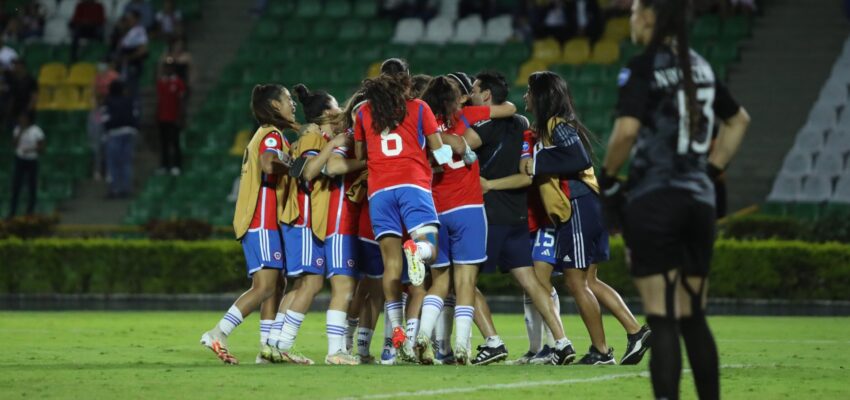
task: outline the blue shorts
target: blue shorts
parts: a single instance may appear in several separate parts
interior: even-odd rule
[[[306,274],[320,275],[324,275],[326,269],[323,245],[313,234],[311,228],[305,227],[296,227],[288,225],[283,225],[283,234],[286,253],[287,276],[296,277]]]
[[[257,271],[264,268],[283,270],[285,265],[282,247],[282,240],[280,231],[276,230],[260,229],[248,231],[241,240],[246,262],[247,273],[249,278]]]
[[[534,234],[532,234],[531,240],[533,244],[532,255],[532,260],[535,262],[544,262],[557,267],[555,243],[555,229],[551,227],[546,227],[537,230]]]
[[[379,191],[373,194],[369,201],[369,209],[372,225],[376,240],[386,235],[395,235],[401,238],[405,226],[408,233],[427,225],[439,225],[439,220],[436,213],[431,193],[423,189],[409,186],[403,186]]]
[[[358,240],[355,235],[347,235],[336,234],[327,237],[324,243],[324,250],[327,264],[326,275],[328,277],[339,275],[354,277],[357,273],[357,262]]]
[[[528,238],[528,224],[519,224],[517,225],[489,225],[487,237],[487,259],[482,269],[482,273],[491,273],[496,272],[497,268],[502,272],[508,272],[512,269],[522,267],[527,267],[532,265],[531,251],[531,244]]]
[[[372,279],[379,279],[383,277],[384,267],[380,247],[378,243],[367,239],[359,238],[359,253],[358,251],[359,260],[357,264],[358,271],[361,276],[365,276]],[[402,258],[402,273],[401,280],[402,284],[409,284],[410,280],[407,271],[407,264],[405,258]]]
[[[430,266],[434,268],[443,268],[453,264],[473,265],[482,263],[487,260],[487,241],[488,231],[486,214],[483,206],[479,205],[461,207],[439,214],[440,224],[438,238],[438,255],[435,263]]]
[[[572,215],[569,221],[557,228],[555,244],[556,252],[556,259],[561,267],[568,268],[586,269],[591,265],[609,260],[609,238],[608,233],[604,226],[601,204],[597,196],[590,194],[571,200],[572,210]]]

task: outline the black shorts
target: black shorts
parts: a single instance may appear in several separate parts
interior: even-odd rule
[[[532,247],[527,224],[518,224],[516,225],[489,225],[487,235],[487,260],[485,261],[481,271],[483,273],[491,273],[496,272],[497,268],[502,272],[506,273],[515,268],[526,267],[532,267]]]
[[[665,273],[672,269],[679,268],[684,276],[707,276],[709,272],[716,232],[714,206],[695,200],[691,194],[685,191],[673,189],[665,189],[646,194],[630,202],[625,209],[624,236],[630,255],[632,277],[642,277]]]

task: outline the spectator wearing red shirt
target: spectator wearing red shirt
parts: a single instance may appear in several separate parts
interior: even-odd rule
[[[157,115],[160,131],[161,153],[161,172],[169,171],[172,175],[176,176],[180,175],[181,159],[181,151],[179,141],[179,136],[183,120],[184,98],[186,91],[185,82],[177,75],[173,64],[169,63],[164,66],[162,77],[158,78],[157,86],[158,102]]]
[[[69,23],[69,27],[72,33],[71,61],[75,62],[77,57],[79,42],[80,39],[87,39],[101,41],[103,40],[104,27],[106,20],[104,8],[102,4],[96,0],[82,0],[77,4],[73,15]]]

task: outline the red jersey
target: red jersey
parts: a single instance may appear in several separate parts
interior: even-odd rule
[[[377,191],[403,186],[417,187],[430,193],[432,173],[425,154],[426,137],[438,131],[437,122],[429,106],[419,99],[407,100],[407,112],[403,121],[393,129],[383,132],[375,132],[372,126],[372,109],[368,102],[359,109],[353,140],[366,143],[367,150],[368,188],[368,197],[373,196]]]
[[[351,235],[357,235],[360,216],[362,205],[351,201],[346,194],[346,193],[356,180],[360,173],[360,172],[346,174],[345,176],[338,176],[333,178],[330,187],[330,194],[327,231],[327,237],[334,234]],[[354,154],[353,147],[335,147],[333,152],[347,159],[354,159]]]
[[[157,92],[158,96],[157,113],[158,121],[165,122],[177,122],[180,116],[181,101],[186,91],[185,83],[175,75],[162,77],[157,82]]]
[[[358,237],[362,240],[364,240],[372,242],[377,243],[372,226],[370,217],[369,208],[368,202],[364,201],[362,205],[361,210],[359,216],[358,233]]]
[[[442,167],[443,173],[437,173],[434,177],[433,194],[436,211],[442,213],[460,207],[470,205],[483,205],[483,196],[480,185],[480,173],[478,160],[468,167],[463,161],[462,156],[453,155],[452,162]],[[468,106],[463,108],[461,112],[457,113],[451,127],[447,127],[443,121],[438,121],[445,132],[453,135],[462,136],[466,129],[479,122],[490,118],[490,106]]]
[[[254,214],[249,229],[261,229],[278,230],[277,207],[278,201],[275,189],[277,187],[280,177],[277,175],[263,173],[261,179],[261,185]],[[289,144],[283,135],[276,131],[271,131],[263,139],[258,150],[260,155],[266,152],[289,151]]]

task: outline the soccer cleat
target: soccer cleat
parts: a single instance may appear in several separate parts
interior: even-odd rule
[[[452,365],[456,364],[456,360],[453,351],[446,354],[443,354],[438,351],[435,352],[434,363],[436,365]]]
[[[531,351],[528,351],[528,352],[524,354],[517,359],[508,361],[505,363],[508,365],[525,365],[529,364],[531,359],[537,354]]]
[[[358,359],[358,361],[359,365],[366,365],[375,364],[376,360],[374,356],[368,355],[358,355],[360,354],[354,356]]]
[[[592,344],[589,349],[588,353],[579,360],[578,364],[585,365],[616,365],[616,361],[613,355],[613,348],[609,348],[608,354],[603,354],[596,349]]]
[[[471,362],[472,365],[481,366],[502,361],[508,357],[508,352],[504,344],[502,344],[497,347],[492,347],[484,345],[477,346],[478,353],[475,358]]]
[[[536,365],[540,365],[551,364],[552,354],[552,348],[545,344],[540,351],[536,354],[529,360],[528,364]]]
[[[325,359],[325,364],[332,365],[359,365],[360,361],[358,357],[349,354],[343,351],[339,351],[336,353],[331,355],[327,355]]]
[[[267,344],[263,344],[257,358],[266,361],[261,364],[278,362],[279,361],[275,361],[275,356],[280,354],[273,348]],[[262,363],[258,362],[255,363],[260,364]]]
[[[402,348],[407,338],[404,330],[400,327],[394,327],[391,342],[393,348],[398,349]]]
[[[397,349],[397,361],[400,361],[406,364],[418,364],[419,362],[414,348],[414,344],[407,339],[402,346]]]
[[[456,362],[457,365],[468,365],[470,361],[471,357],[471,352],[472,351],[461,345],[457,345],[454,350]]]
[[[279,350],[279,353],[283,363],[290,363],[300,365],[315,365],[314,361],[301,354],[293,347],[287,351]]]
[[[261,353],[258,353],[255,359],[255,364],[261,365],[266,364],[270,364],[273,362],[272,361],[265,359]]]
[[[233,355],[228,352],[225,337],[218,334],[214,329],[203,334],[200,343],[215,353],[218,358],[226,364],[234,365],[238,364],[238,360]]]
[[[407,262],[408,274],[411,283],[415,286],[420,286],[423,284],[425,277],[425,265],[420,256],[416,243],[412,240],[408,240],[404,243],[403,247]]]
[[[395,349],[392,344],[392,338],[386,338],[384,344],[383,350],[381,354],[380,363],[382,365],[394,365],[396,358],[396,353]]]
[[[552,350],[551,364],[556,365],[566,365],[570,363],[576,359],[576,354],[574,350],[572,345],[570,344],[559,350],[557,348]]]
[[[430,339],[425,336],[421,334],[417,336],[415,344],[415,354],[418,359],[420,364],[427,365],[433,365],[435,356],[431,343]]]
[[[650,346],[649,340],[651,336],[651,331],[648,326],[644,325],[638,332],[632,335],[627,335],[628,341],[626,351],[620,362],[621,365],[635,365],[639,363]]]

